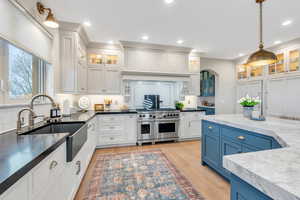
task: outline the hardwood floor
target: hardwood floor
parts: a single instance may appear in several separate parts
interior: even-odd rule
[[[201,143],[198,141],[190,141],[188,142],[168,143],[152,145],[146,145],[141,147],[137,146],[131,147],[122,147],[118,148],[100,149],[96,150],[91,161],[87,171],[82,181],[79,189],[76,195],[75,200],[83,200],[85,190],[88,185],[89,179],[95,163],[95,158],[98,154],[109,153],[125,152],[129,151],[151,149],[159,149],[163,151],[169,159],[186,178],[191,182],[195,189],[199,191],[205,198],[207,200],[230,200],[230,184],[221,177],[216,173],[206,166],[202,166],[200,163],[200,154],[201,156],[200,147]]]

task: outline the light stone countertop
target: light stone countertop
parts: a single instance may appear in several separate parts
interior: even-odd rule
[[[270,150],[248,153],[225,156],[223,160],[223,166],[237,176],[275,200],[300,200],[300,121],[288,120],[270,117],[265,121],[254,121],[245,118],[241,115],[216,115],[212,116],[207,116],[203,119],[216,123],[246,130],[273,137],[275,139],[284,147],[279,149]]]

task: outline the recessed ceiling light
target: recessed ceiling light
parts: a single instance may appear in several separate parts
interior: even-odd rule
[[[146,40],[144,41],[149,40],[149,36],[148,35],[144,35],[143,37],[142,35],[142,40]]]
[[[177,44],[183,44],[185,42],[182,40],[177,40]]]
[[[172,4],[174,1],[175,0],[164,0],[166,4]]]
[[[291,20],[287,20],[283,22],[282,21],[282,26],[287,26],[292,24],[294,22]]]
[[[280,44],[283,42],[279,40],[278,40],[274,42],[275,45]]]
[[[114,44],[114,42],[115,41],[112,40],[108,41],[108,44]]]
[[[86,27],[90,27],[91,25],[92,24],[88,21],[86,21],[83,23]]]
[[[239,53],[239,57],[241,57],[245,55],[244,53]]]

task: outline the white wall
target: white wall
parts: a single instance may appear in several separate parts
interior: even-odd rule
[[[216,98],[215,96],[216,112],[218,114],[231,114],[235,112],[235,104],[236,104],[235,100],[236,92],[235,71],[235,67],[234,62],[227,60],[216,59],[206,58],[201,58],[201,70],[211,70],[217,73],[216,82]]]

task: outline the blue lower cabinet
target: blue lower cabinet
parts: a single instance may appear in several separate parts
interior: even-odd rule
[[[231,200],[271,200],[273,199],[267,196],[244,181],[236,176],[232,174],[231,174],[230,178],[231,184]]]
[[[202,131],[206,133],[206,134],[203,135],[202,140],[202,160],[211,166],[215,168],[220,166],[220,134],[219,127],[212,123],[207,122],[203,122],[202,129]]]
[[[256,133],[215,123],[204,120],[202,120],[202,164],[205,165],[206,164],[231,182],[232,191],[231,192],[231,200],[269,200],[270,198],[261,193],[251,186],[232,174],[222,166],[223,160],[223,156],[241,153],[253,152],[258,151],[277,148],[281,147],[279,143],[271,137]]]

